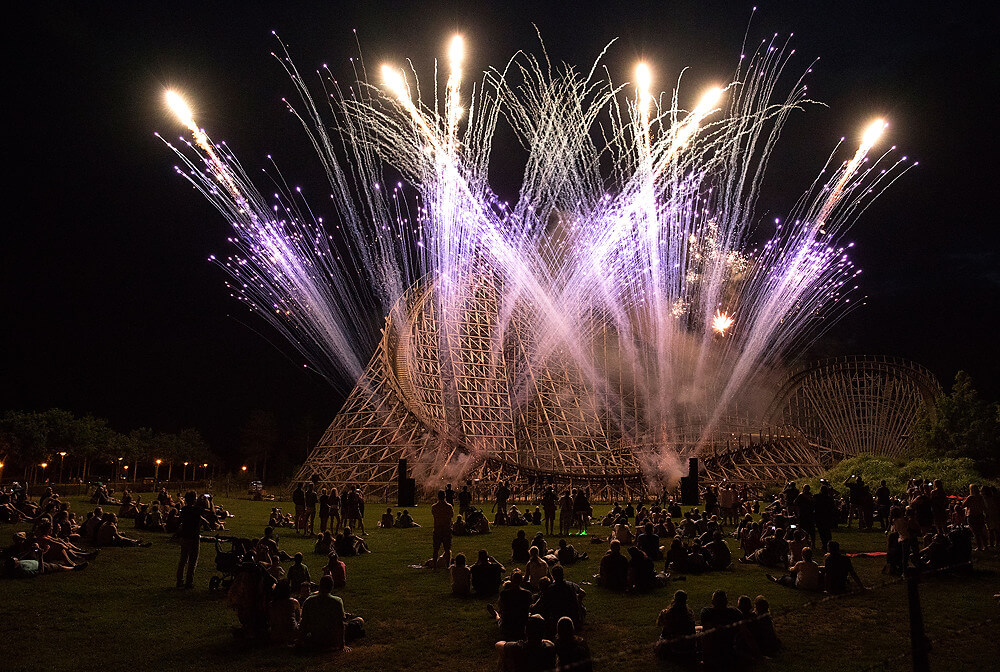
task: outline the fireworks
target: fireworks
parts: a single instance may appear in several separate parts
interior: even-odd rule
[[[331,110],[324,114],[287,55],[280,60],[298,88],[302,101],[288,107],[301,121],[323,162],[331,189],[333,216],[324,222],[297,191],[286,188],[270,199],[261,196],[224,145],[213,145],[178,95],[168,93],[168,103],[195,139],[176,148],[184,163],[180,171],[232,222],[237,253],[220,263],[230,275],[233,293],[282,331],[313,367],[335,383],[355,381],[372,349],[371,314],[407,318],[400,297],[412,286],[431,286],[440,328],[440,377],[464,363],[454,348],[474,298],[486,283],[500,293],[488,330],[500,358],[507,335],[517,330],[528,370],[557,356],[570,363],[607,405],[633,398],[642,418],[619,432],[630,435],[669,426],[691,412],[708,418],[707,429],[769,368],[792,356],[847,309],[855,270],[838,238],[865,205],[907,166],[887,153],[871,160],[869,155],[887,123],[874,122],[852,158],[811,187],[767,240],[755,240],[754,207],[770,153],[790,112],[808,105],[800,79],[783,99],[774,94],[792,55],[787,46],[765,41],[740,66],[732,83],[704,91],[690,111],[681,105],[691,94],[681,87],[662,105],[648,64],[635,68],[635,89],[614,84],[596,66],[586,74],[520,53],[503,71],[488,70],[463,105],[464,39],[455,35],[448,47],[448,73],[442,92],[422,97],[414,77],[390,64],[381,65],[381,83],[342,89],[328,73],[323,85]],[[511,204],[495,194],[488,180],[493,135],[501,119],[510,124],[527,153],[519,197]],[[595,337],[613,332],[622,358],[613,373],[594,353]],[[510,399],[525,398],[530,375],[484,383],[510,386]],[[386,185],[385,167],[404,178]]]

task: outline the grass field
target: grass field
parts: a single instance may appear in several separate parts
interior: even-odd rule
[[[365,617],[367,634],[349,654],[309,656],[235,640],[230,629],[238,622],[220,594],[208,592],[209,578],[214,575],[214,548],[204,543],[194,591],[173,588],[179,548],[166,534],[143,534],[154,545],[147,549],[105,549],[86,571],[0,582],[0,670],[335,670],[492,670],[496,667],[494,626],[482,600],[451,597],[447,573],[409,568],[430,556],[429,506],[410,510],[423,528],[407,530],[374,530],[379,508],[371,503],[368,514],[370,555],[347,559],[348,587],[339,591],[348,610]],[[582,633],[589,641],[597,670],[657,670],[650,649],[658,634],[654,622],[677,586],[688,591],[695,612],[708,603],[711,591],[724,587],[731,596],[764,594],[770,601],[784,649],[779,657],[756,666],[760,670],[910,669],[906,585],[885,581],[881,559],[855,559],[855,566],[872,592],[806,604],[811,596],[767,582],[761,567],[737,565],[732,571],[694,576],[645,596],[613,594],[595,586],[592,578],[605,547],[575,537],[572,542],[595,557],[567,568],[567,577],[586,589],[587,622]],[[975,556],[976,571],[970,576],[941,575],[921,582],[920,593],[928,636],[933,640],[932,669],[983,670],[1000,668],[1000,640],[997,636],[1000,608],[991,596],[1000,590],[1000,560],[995,552]],[[272,503],[231,499],[219,501],[237,516],[228,526],[238,536],[260,536]],[[473,557],[482,546],[507,566],[515,528],[501,528],[486,536],[455,538],[455,551]],[[846,551],[884,550],[882,534],[842,531],[834,536]],[[324,561],[312,553],[312,542],[284,529],[280,546],[290,553],[302,551],[316,581]],[[86,511],[85,500],[73,500],[74,511]],[[19,527],[0,526],[4,540]],[[132,536],[130,521],[124,522],[123,532]],[[537,528],[526,527],[529,538]]]

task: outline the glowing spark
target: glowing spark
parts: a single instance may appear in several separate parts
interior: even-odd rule
[[[729,316],[727,312],[718,310],[712,321],[712,329],[724,337],[726,331],[731,327],[734,321],[732,317]]]
[[[448,129],[447,134],[447,143],[450,152],[454,153],[457,148],[457,126],[463,112],[460,102],[460,88],[462,76],[462,64],[464,57],[464,41],[461,35],[455,35],[450,43],[449,50],[450,73],[447,85],[446,112]]]
[[[194,119],[192,110],[180,94],[172,90],[166,90],[165,99],[168,106],[181,123],[191,131],[196,143],[208,156],[218,178],[224,182],[234,197],[238,200],[242,200],[242,196],[225,164],[218,155],[205,132],[198,127]]]
[[[876,119],[867,128],[862,136],[862,140],[852,160],[847,163],[840,178],[831,191],[830,194],[816,218],[815,228],[821,233],[826,233],[822,229],[830,213],[842,197],[844,188],[853,177],[868,153],[881,136],[889,124],[882,119]]]
[[[381,69],[383,82],[407,111],[427,140],[431,143],[435,150],[440,150],[438,139],[423,116],[413,102],[408,90],[402,71],[398,70],[387,64],[382,64]]]

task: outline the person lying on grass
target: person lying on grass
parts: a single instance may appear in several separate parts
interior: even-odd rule
[[[98,551],[88,551],[69,542],[58,538],[52,535],[52,526],[47,517],[43,517],[35,527],[32,536],[41,549],[43,554],[42,561],[73,565],[81,561],[91,559],[97,555]]]
[[[37,559],[41,552],[33,552],[31,557],[26,556],[21,558],[11,555],[4,556],[3,564],[5,575],[11,578],[33,578],[40,575],[68,571],[79,571],[87,568],[88,563],[84,562],[74,565],[47,562]]]

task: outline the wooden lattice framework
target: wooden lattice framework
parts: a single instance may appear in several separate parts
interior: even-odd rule
[[[558,346],[542,350],[525,326],[534,322],[523,306],[507,307],[502,280],[486,272],[464,285],[465,295],[437,301],[433,283],[411,289],[387,319],[378,348],[353,391],[296,476],[295,483],[316,478],[327,487],[361,484],[372,499],[388,500],[395,495],[398,459],[406,458],[417,481],[426,490],[469,481],[482,497],[501,479],[511,480],[526,497],[545,484],[590,488],[593,499],[606,500],[643,496],[651,482],[656,490],[664,483],[641,469],[642,456],[665,451],[683,458],[700,456],[705,481],[759,484],[817,476],[842,457],[861,453],[895,455],[905,449],[912,426],[923,404],[932,404],[939,387],[933,376],[920,366],[898,359],[855,357],[826,360],[794,373],[780,388],[766,420],[718,424],[708,437],[699,426],[644,435],[637,404],[623,387],[615,391],[617,404],[607,404],[608,390],[594,391],[577,369],[563,361]],[[607,347],[608,337],[601,327],[594,329],[596,347]],[[442,320],[441,313],[450,311],[456,317]],[[497,318],[505,311],[512,314],[503,322]]]
[[[941,388],[933,374],[917,364],[897,358],[852,356],[821,360],[791,375],[778,392],[769,413],[769,421],[799,427],[810,441],[844,456],[852,456],[861,454],[895,456],[909,449],[912,429],[923,407],[933,411],[935,399]]]

